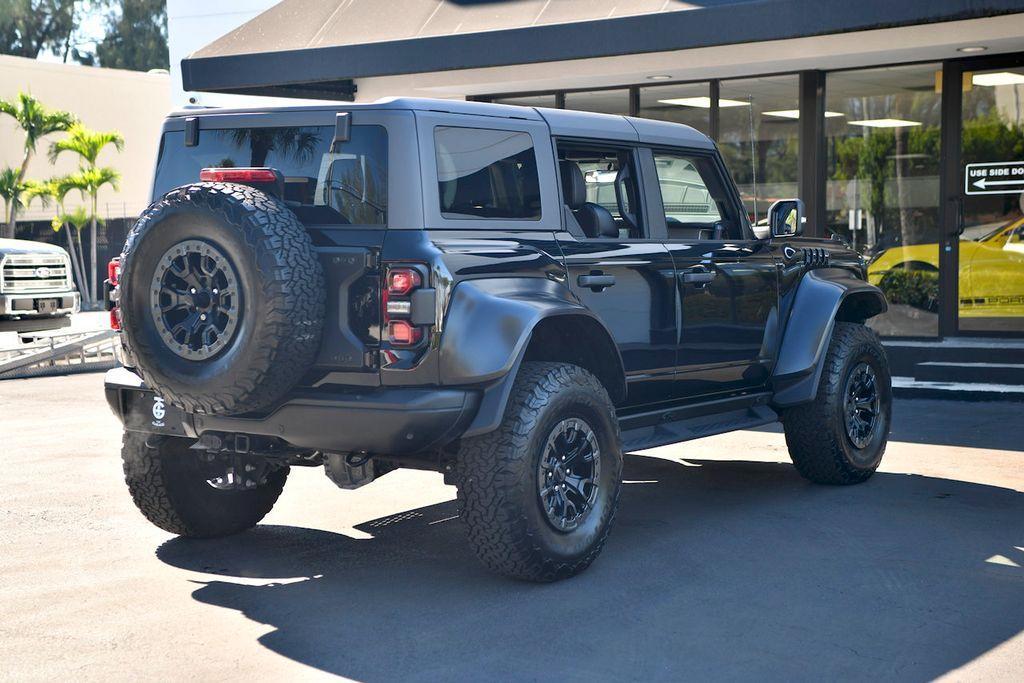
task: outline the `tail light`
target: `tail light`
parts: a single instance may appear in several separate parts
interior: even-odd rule
[[[104,291],[105,307],[109,310],[110,318],[110,328],[118,332],[121,328],[121,318],[118,303],[120,296],[118,288],[121,271],[121,261],[120,257],[116,257],[108,263],[107,271],[108,277],[104,284]]]
[[[412,266],[391,266],[385,271],[384,284],[382,288],[383,320],[387,341],[394,346],[412,346],[421,341],[424,335],[424,327],[415,325],[412,319],[414,294],[423,286],[423,276],[419,270]]]

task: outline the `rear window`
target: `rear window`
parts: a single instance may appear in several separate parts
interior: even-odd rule
[[[435,132],[435,144],[441,216],[450,219],[480,218],[491,219],[540,220],[541,206],[537,164],[531,137],[528,133],[511,131],[454,127],[436,127]]]
[[[353,126],[350,140],[337,146],[334,152],[329,151],[335,128],[331,126],[309,126],[305,127],[264,127],[200,130],[198,145],[186,148],[182,131],[167,132],[163,137],[154,186],[154,199],[176,187],[198,181],[200,169],[207,167],[271,167],[280,171],[285,178],[285,200],[305,224],[385,225],[387,220],[387,132],[382,126]]]

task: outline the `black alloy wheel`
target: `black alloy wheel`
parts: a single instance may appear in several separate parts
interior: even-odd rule
[[[569,532],[577,528],[592,510],[598,495],[600,470],[600,449],[597,438],[592,428],[583,419],[574,417],[563,420],[556,424],[549,434],[538,466],[538,484],[540,501],[549,522],[558,532]]]
[[[214,356],[228,344],[239,322],[241,311],[241,295],[236,271],[228,258],[214,244],[201,240],[191,239],[180,242],[168,249],[159,260],[152,279],[151,294],[151,306],[156,328],[171,351],[181,357],[191,360],[202,360]]]
[[[881,399],[875,372],[868,363],[860,362],[852,370],[847,380],[844,392],[844,417],[847,436],[856,448],[863,449],[873,440],[879,421]]]

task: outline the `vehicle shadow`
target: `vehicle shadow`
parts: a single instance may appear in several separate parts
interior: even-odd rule
[[[482,570],[466,544],[454,501],[360,524],[369,539],[304,528],[265,525],[237,537],[215,541],[170,540],[156,551],[167,565],[225,577],[203,583],[192,595],[201,603],[240,611],[245,617],[275,629],[259,639],[270,650],[323,671],[363,680],[410,679],[588,679],[771,678],[804,679],[899,677],[904,680],[931,679],[967,663],[1020,632],[1024,624],[1024,493],[997,487],[911,475],[880,473],[864,485],[846,488],[809,486],[785,463],[681,461],[637,456],[627,458],[619,519],[603,554],[591,569],[572,580],[542,586],[506,580]]]

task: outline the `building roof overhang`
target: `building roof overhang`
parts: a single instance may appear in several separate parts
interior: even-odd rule
[[[1024,12],[1024,0],[860,0],[856,3],[840,0],[707,0],[696,2],[637,0],[623,8],[622,0],[592,0],[588,2],[550,3],[539,0],[392,0],[385,5],[375,0],[285,0],[182,61],[183,86],[186,90],[338,100],[354,97],[354,79],[620,56],[769,41],[963,20]]]

